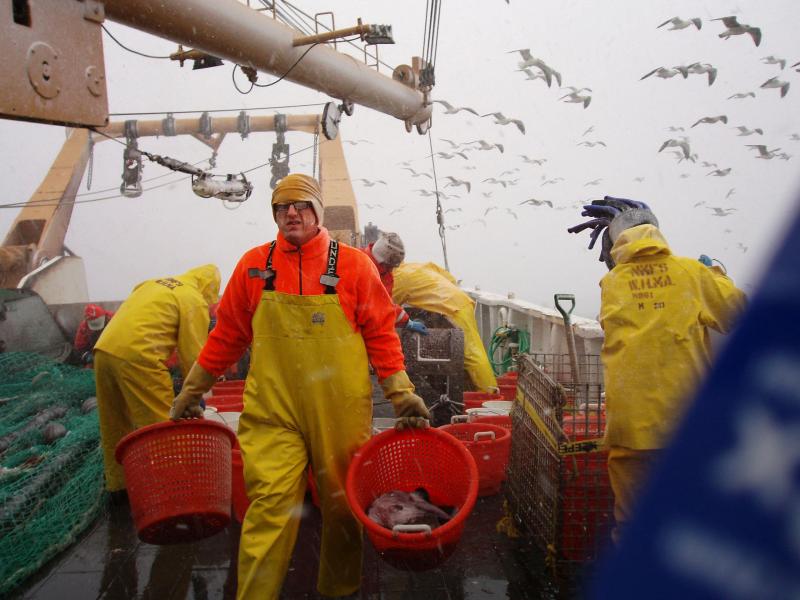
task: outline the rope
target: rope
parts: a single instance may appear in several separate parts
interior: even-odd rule
[[[447,252],[446,243],[444,219],[444,211],[443,211],[439,195],[438,186],[438,181],[436,173],[434,153],[432,143],[431,132],[429,128],[428,132],[429,144],[431,155],[432,168],[436,199],[436,220],[438,224],[438,230],[441,242],[445,267],[448,272],[450,270]]]
[[[158,56],[146,54],[129,48],[120,42],[117,38],[113,36],[110,32],[105,26],[101,24],[103,31],[114,41],[121,47],[126,50],[132,53],[143,57],[155,59],[170,59],[170,56]]]
[[[495,331],[491,340],[488,353],[491,365],[495,375],[500,375],[510,370],[515,356],[519,354],[528,353],[530,349],[530,337],[527,331],[518,329],[514,327],[499,326]],[[516,351],[512,353],[510,349],[506,350],[499,362],[495,361],[495,354],[503,345],[508,340],[518,344]]]
[[[312,171],[312,177],[316,178],[317,160],[318,150],[319,128],[319,123],[315,128],[313,142],[313,148]]]

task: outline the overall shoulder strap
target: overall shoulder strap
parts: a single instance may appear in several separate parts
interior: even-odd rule
[[[248,268],[248,276],[251,278],[259,278],[265,281],[263,289],[267,291],[274,291],[274,283],[276,276],[276,271],[273,269],[272,262],[273,253],[276,246],[276,241],[273,241],[270,246],[267,258],[265,271],[255,268]]]
[[[329,247],[326,272],[320,278],[320,283],[325,286],[325,294],[335,294],[336,292],[335,288],[340,279],[337,274],[337,270],[339,251],[339,242],[331,238],[329,245]]]

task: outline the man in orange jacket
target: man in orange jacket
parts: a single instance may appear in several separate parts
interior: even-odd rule
[[[401,264],[405,257],[404,245],[399,235],[393,232],[381,232],[377,241],[361,249],[373,262],[377,268],[382,282],[391,298],[394,286],[393,270]],[[410,319],[409,314],[398,304],[394,305],[396,317],[395,326],[404,328],[427,336],[427,328],[422,321]]]
[[[371,362],[401,426],[424,426],[430,415],[406,374],[392,304],[373,264],[362,252],[331,239],[323,226],[322,194],[315,178],[293,173],[280,181],[272,194],[272,209],[279,231],[276,241],[251,249],[241,258],[225,290],[217,314],[217,323],[175,400],[171,414],[173,419],[202,415],[200,399],[220,374],[252,344],[252,355],[238,431],[243,457],[246,488],[251,502],[242,525],[239,559],[237,599],[278,598],[297,535],[309,461],[316,476],[323,521],[318,588],[322,595],[336,597],[355,593],[361,584],[362,530],[349,508],[343,488],[352,454],[371,436],[372,404],[368,366]]]

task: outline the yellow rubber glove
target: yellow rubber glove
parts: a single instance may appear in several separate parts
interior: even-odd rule
[[[407,427],[427,427],[431,418],[430,414],[422,398],[414,393],[415,389],[405,370],[397,372],[383,380],[381,384],[385,397],[392,402],[397,420],[395,425],[396,429],[401,430]]]
[[[195,362],[190,369],[183,383],[181,390],[175,398],[170,413],[170,419],[175,420],[183,418],[197,418],[203,416],[203,410],[200,405],[203,394],[207,392],[216,381],[216,377],[204,369],[199,363]]]

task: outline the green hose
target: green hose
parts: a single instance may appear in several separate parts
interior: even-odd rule
[[[513,365],[513,359],[516,354],[528,353],[530,349],[530,337],[527,331],[522,330],[512,327],[500,326],[495,331],[490,342],[489,353],[490,363],[495,375],[501,375],[510,370]],[[507,341],[518,344],[516,350],[512,352],[511,348],[506,347],[502,353],[498,362],[496,355],[498,350],[502,348]]]

